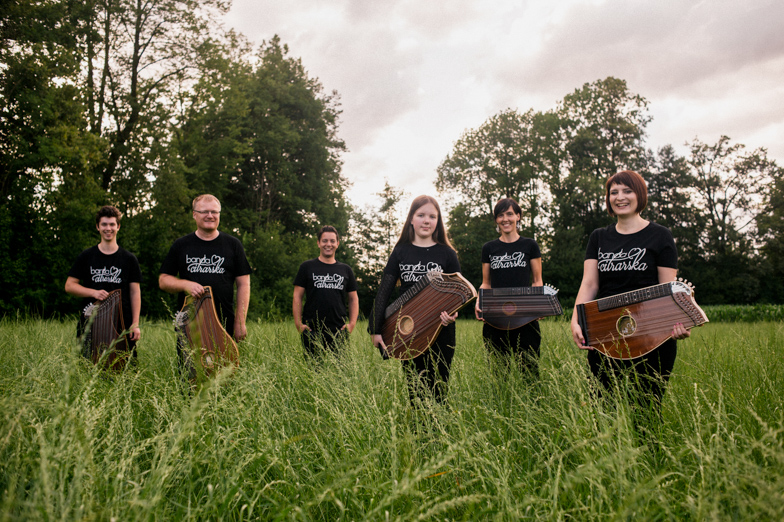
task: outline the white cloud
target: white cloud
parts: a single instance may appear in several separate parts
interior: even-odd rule
[[[611,76],[626,79],[631,90],[649,99],[652,117],[648,145],[654,149],[671,143],[684,152],[683,143],[697,137],[708,143],[725,134],[751,148],[768,147],[771,156],[784,163],[784,33],[779,26],[784,17],[784,3],[764,0],[695,2],[687,0],[642,1],[614,0],[543,0],[483,2],[479,0],[420,1],[314,0],[235,0],[227,23],[257,43],[278,34],[313,77],[318,77],[326,89],[340,92],[342,103],[340,134],[350,150],[344,155],[344,175],[355,184],[349,195],[357,206],[373,199],[372,194],[381,190],[384,178],[414,195],[434,192],[435,169],[464,130],[475,127],[505,108],[546,110],[582,84]]]

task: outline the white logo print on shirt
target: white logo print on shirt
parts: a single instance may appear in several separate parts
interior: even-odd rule
[[[645,271],[648,265],[640,260],[645,256],[647,248],[633,248],[626,252],[622,249],[618,252],[603,252],[599,247],[598,256],[598,268],[601,272],[630,270],[639,271]]]
[[[226,258],[216,255],[214,255],[208,258],[206,255],[200,258],[196,257],[189,257],[186,253],[185,257],[188,273],[195,273],[221,274],[225,272],[225,270],[222,266]]]
[[[90,267],[90,272],[93,283],[115,283],[119,284],[122,283],[121,275],[122,269],[113,266],[109,268],[94,268]]]
[[[315,288],[326,289],[332,289],[343,290],[344,277],[338,274],[332,274],[322,275],[312,274]]]
[[[519,267],[526,267],[528,262],[524,259],[526,255],[522,252],[516,252],[512,254],[505,253],[502,255],[494,256],[490,256],[490,266],[492,270]]]
[[[432,262],[425,264],[419,262],[416,264],[400,264],[399,267],[401,274],[400,278],[402,282],[415,282],[422,278],[426,273],[431,271],[442,272],[444,271],[438,263]]]

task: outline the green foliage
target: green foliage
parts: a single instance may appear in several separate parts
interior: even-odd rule
[[[727,323],[734,322],[740,322],[751,323],[764,321],[773,322],[784,322],[784,305],[762,304],[756,304],[754,305],[711,305],[701,306],[711,322]]]
[[[177,377],[171,324],[143,322],[138,368],[112,377],[98,372],[77,355],[72,322],[0,321],[0,395],[4,414],[0,423],[0,510],[8,519],[193,520],[218,519],[375,520],[646,519],[731,519],[780,520],[784,514],[784,421],[779,383],[784,379],[782,323],[707,324],[682,343],[659,420],[634,425],[622,381],[615,395],[599,401],[587,376],[584,355],[573,347],[566,322],[544,321],[541,381],[530,383],[520,373],[499,371],[486,357],[477,321],[460,321],[447,409],[428,403],[417,409],[409,408],[405,381],[397,361],[381,361],[359,324],[343,361],[328,359],[318,368],[305,363],[293,323],[250,324],[248,340],[240,346],[243,366],[191,395]]]

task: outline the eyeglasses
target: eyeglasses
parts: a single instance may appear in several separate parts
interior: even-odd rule
[[[203,215],[213,215],[218,216],[220,215],[220,211],[206,210],[194,210],[194,212]]]

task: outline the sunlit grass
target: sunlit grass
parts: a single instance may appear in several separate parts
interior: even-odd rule
[[[381,360],[360,323],[354,332],[348,353],[340,361],[330,357],[318,368],[306,362],[292,323],[254,324],[241,348],[241,367],[192,395],[178,378],[172,325],[165,323],[144,323],[138,369],[108,378],[78,356],[72,323],[4,320],[0,324],[0,385],[2,409],[0,428],[0,516],[4,519],[82,520],[273,519],[319,520],[452,519],[736,519],[779,520],[784,518],[784,362],[784,327],[780,322],[712,324],[694,330],[691,339],[679,344],[678,362],[663,403],[662,420],[635,428],[622,389],[615,399],[598,401],[591,390],[584,355],[572,347],[566,321],[543,320],[541,379],[532,383],[516,372],[497,372],[488,361],[481,343],[481,328],[475,320],[458,322],[458,343],[447,407],[429,404],[412,411],[399,363]]]

